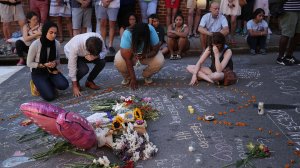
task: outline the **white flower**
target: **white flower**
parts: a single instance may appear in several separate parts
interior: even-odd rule
[[[132,157],[131,160],[134,160],[132,161],[137,162],[140,158],[140,152],[134,152]]]
[[[95,159],[94,158],[93,163],[97,163],[97,160]]]
[[[146,142],[149,142],[149,136],[147,132],[143,134],[145,135],[144,136],[146,140]]]
[[[183,96],[181,95],[178,96],[179,99],[183,99]]]
[[[103,158],[99,157],[98,162],[101,164],[99,165],[103,165],[105,168],[109,168],[110,166],[109,167],[110,163],[110,162],[106,156],[103,156]]]

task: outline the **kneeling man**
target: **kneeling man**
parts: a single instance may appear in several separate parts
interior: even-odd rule
[[[90,32],[88,33],[80,34],[73,37],[64,47],[64,51],[68,60],[69,77],[70,77],[72,81],[73,91],[73,95],[77,97],[81,96],[80,87],[79,81],[89,72],[89,66],[85,63],[91,63],[96,64],[92,70],[89,74],[86,81],[85,86],[91,89],[97,90],[101,88],[95,84],[94,80],[104,67],[105,65],[105,61],[104,59],[106,55],[107,51],[101,35],[97,33]]]

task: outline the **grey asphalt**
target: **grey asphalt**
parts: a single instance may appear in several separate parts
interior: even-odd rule
[[[294,167],[300,167],[300,158],[293,153],[300,148],[300,71],[299,66],[286,67],[275,63],[276,53],[270,53],[266,55],[234,55],[234,70],[237,74],[239,79],[237,84],[226,87],[219,86],[202,82],[196,86],[188,86],[191,76],[184,68],[189,64],[194,64],[199,56],[191,56],[175,61],[167,60],[162,70],[153,77],[155,84],[148,86],[144,86],[141,76],[141,68],[137,70],[140,86],[138,90],[133,91],[126,87],[121,86],[122,77],[114,67],[113,63],[109,62],[95,81],[103,86],[101,90],[95,91],[83,88],[83,96],[79,98],[72,97],[71,87],[64,91],[59,91],[59,98],[51,103],[64,108],[69,111],[77,112],[86,117],[92,114],[89,106],[93,100],[104,98],[118,98],[122,96],[136,95],[140,97],[153,97],[153,106],[160,111],[161,117],[156,121],[149,121],[147,130],[151,140],[159,149],[158,154],[148,161],[138,161],[134,166],[140,168],[171,167],[184,168],[193,167],[218,168],[245,157],[247,142],[262,143],[268,146],[271,152],[271,158],[253,160],[253,164],[258,168],[281,168],[295,159]],[[21,144],[16,141],[19,136],[33,131],[37,128],[34,124],[26,127],[20,126],[20,122],[27,118],[19,110],[20,104],[32,101],[42,101],[41,97],[31,97],[29,86],[30,73],[28,68],[24,68],[0,85],[0,132],[1,136],[0,143],[0,160],[3,167],[13,163],[21,162],[17,167],[65,167],[65,163],[88,162],[85,158],[67,153],[51,158],[45,161],[31,161],[23,163],[25,159],[40,151],[44,151],[51,146],[52,138],[35,140]],[[120,162],[108,148],[93,149],[89,151],[99,157],[105,155],[113,162]],[[214,114],[217,122],[207,122],[197,119],[209,114]],[[257,102],[263,102],[265,106],[265,115],[258,115]],[[188,148],[192,141],[195,143],[195,151],[189,153]],[[195,114],[190,114],[187,109],[190,104],[195,110]],[[171,98],[176,91],[184,98]],[[63,73],[67,75],[67,65],[63,64],[62,69]],[[296,142],[293,146],[288,146],[288,141]],[[108,88],[113,89],[109,92],[103,93]],[[295,56],[300,59],[298,51]],[[229,121],[233,125],[228,125]]]

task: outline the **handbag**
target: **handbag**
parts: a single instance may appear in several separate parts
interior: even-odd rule
[[[239,5],[242,7],[247,4],[247,0],[239,0]]]
[[[224,74],[223,85],[226,86],[228,86],[236,83],[237,81],[237,76],[235,72],[233,72],[230,68],[226,68],[222,71]]]

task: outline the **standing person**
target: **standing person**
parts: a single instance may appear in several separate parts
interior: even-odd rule
[[[242,22],[243,26],[242,32],[240,33],[244,36],[247,35],[247,22],[252,19],[252,17],[254,6],[256,0],[245,0],[248,2],[242,7],[241,11],[241,15],[239,16]]]
[[[49,9],[49,1],[47,0],[30,0],[29,3],[31,12],[32,11],[33,11],[38,14],[39,18],[40,18],[42,23],[45,23],[46,19],[47,20]]]
[[[165,0],[165,6],[167,10],[166,19],[166,25],[170,25],[171,23],[171,21],[173,21],[176,14],[178,10],[180,4],[180,0]]]
[[[237,22],[237,16],[241,15],[241,8],[238,0],[221,0],[220,8],[220,12],[225,15],[229,18],[230,16],[230,25],[231,23],[230,30],[229,43],[234,45],[235,43],[236,45],[235,37],[234,39],[235,33]]]
[[[121,38],[123,33],[126,29],[131,29],[136,23],[137,25],[137,20],[138,20],[135,14],[133,13],[128,13],[127,16],[123,22],[121,27],[120,28],[120,32],[119,30],[120,36]]]
[[[250,48],[250,53],[253,55],[257,54],[256,53],[256,49],[259,48],[259,52],[258,53],[265,55],[266,53],[266,41],[268,33],[268,26],[267,22],[263,19],[265,15],[265,13],[263,9],[259,8],[255,10],[253,14],[253,19],[248,21],[247,24],[247,29],[249,33],[248,32],[247,42]]]
[[[92,9],[92,4],[91,0],[70,0],[72,17],[73,36],[75,36],[79,34],[87,32],[87,28],[90,27],[91,27]]]
[[[156,13],[157,5],[158,0],[139,0],[140,9],[142,17],[142,22],[144,23],[148,23],[148,18],[151,14],[155,14]]]
[[[212,2],[210,6],[210,13],[205,14],[202,18],[199,25],[198,30],[200,32],[201,36],[201,43],[202,49],[204,52],[207,46],[207,37],[211,37],[214,31],[215,32],[220,32],[225,36],[227,36],[229,32],[228,24],[227,20],[225,16],[219,13],[219,11],[220,7],[218,2]]]
[[[100,0],[102,1],[97,0],[95,10],[97,19],[100,20],[100,29],[101,35],[104,41],[105,42],[106,42],[107,28],[107,18],[109,21],[109,40],[108,47],[110,54],[115,54],[116,51],[115,50],[113,46],[113,42],[115,33],[115,26],[117,19],[118,13],[120,6],[120,0]],[[106,45],[106,43],[103,44]]]
[[[143,70],[142,76],[144,77],[145,84],[150,84],[153,82],[151,78],[154,74],[158,72],[162,67],[164,62],[164,57],[159,50],[160,46],[159,43],[159,39],[154,27],[146,23],[138,23],[130,30],[125,30],[121,39],[120,47],[120,51],[117,52],[114,63],[116,67],[123,77],[122,85],[129,85],[131,89],[136,90],[138,86],[134,69],[134,66],[137,67],[141,64],[148,66]]]
[[[25,16],[21,2],[21,0],[0,0],[0,15],[3,28],[3,32],[5,40],[6,42],[10,37],[11,39],[11,25],[10,23],[14,21],[18,21],[19,26],[21,31],[22,29],[25,24]]]
[[[73,37],[72,27],[71,14],[71,10],[70,3],[69,1],[59,0],[51,0],[50,5],[50,9],[49,14],[52,18],[53,17],[57,18],[58,31],[60,38],[59,36],[59,41],[61,44],[64,40],[63,34],[63,30],[62,19],[64,18],[66,20],[67,28],[69,35],[69,37]]]
[[[66,56],[68,60],[69,77],[70,77],[72,81],[73,91],[73,95],[76,97],[81,96],[81,89],[79,81],[89,72],[89,68],[87,62],[95,64],[94,68],[92,70],[89,74],[85,83],[85,86],[91,89],[97,90],[101,88],[94,83],[95,79],[105,66],[105,62],[104,58],[105,58],[107,52],[105,47],[104,42],[100,34],[91,32],[87,33],[81,34],[75,36],[65,45],[64,50]]]
[[[200,57],[200,58],[196,64],[197,65],[188,65],[186,70],[192,74],[192,78],[190,82],[190,85],[194,85],[198,83],[198,80],[204,80],[211,83],[220,82],[224,79],[224,74],[222,71],[226,68],[233,70],[232,53],[231,49],[225,44],[226,40],[225,41],[225,37],[222,33],[218,32],[214,32],[212,36],[212,40],[210,45],[206,49]],[[209,58],[211,58],[211,65],[210,67],[206,67],[202,64]]]
[[[32,80],[38,91],[43,99],[47,101],[52,101],[57,97],[57,93],[56,89],[63,90],[67,89],[69,85],[68,81],[63,75],[63,74],[58,71],[57,67],[59,63],[60,57],[60,46],[59,42],[55,40],[57,32],[57,25],[52,22],[46,22],[42,28],[42,33],[41,38],[36,40],[30,45],[27,60],[27,66],[30,67]]]
[[[293,56],[294,51],[296,47],[300,40],[300,1],[296,0],[288,0],[283,4],[283,8],[285,12],[281,17],[279,17],[280,24],[281,30],[281,37],[279,43],[279,54],[277,60],[278,64],[290,66],[291,65],[300,65],[300,61]]]
[[[120,37],[121,35],[128,25],[128,17],[130,17],[129,15],[133,14],[134,16],[135,8],[135,0],[120,0],[120,6],[117,18],[117,22],[119,27]],[[139,21],[137,20],[134,22],[136,23]]]
[[[207,0],[187,0],[188,16],[188,22],[189,32],[188,36],[189,38],[194,37],[198,38],[200,35],[197,33],[199,24],[201,17],[201,10],[206,9],[206,6]],[[195,14],[195,18],[194,16]]]
[[[182,52],[183,52],[189,49],[190,44],[188,38],[187,38],[189,30],[188,31],[188,27],[185,23],[184,25],[184,18],[182,14],[181,13],[177,13],[175,17],[174,23],[170,24],[168,27],[168,33],[167,31],[168,39],[168,47],[170,51],[171,56],[170,57],[171,60],[174,60],[181,59]],[[177,54],[175,56],[174,52],[176,51],[178,50]]]
[[[19,57],[19,62],[16,64],[19,66],[21,65],[25,65],[25,59],[24,52],[26,52],[27,53],[32,42],[37,39],[42,35],[42,25],[39,21],[39,19],[38,15],[34,12],[28,12],[26,15],[27,22],[23,27],[22,33],[23,38],[19,40],[17,40],[15,44],[18,57]]]
[[[158,14],[151,14],[149,17],[149,24],[151,24],[155,29],[158,35],[160,43],[160,50],[162,53],[163,54],[167,54],[169,50],[167,44],[165,40],[165,33],[164,28],[160,25],[158,16],[156,15]]]

